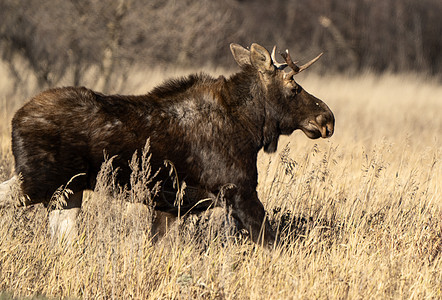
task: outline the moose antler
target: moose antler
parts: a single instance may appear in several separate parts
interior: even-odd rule
[[[284,51],[286,52],[280,53],[283,58],[285,59],[287,66],[288,66],[293,70],[291,71],[285,75],[287,77],[285,78],[290,78],[306,69],[319,59],[323,54],[324,53],[321,53],[316,57],[307,63],[299,67],[296,64],[291,58],[290,54],[288,50]]]
[[[289,65],[286,63],[281,63],[277,62],[275,55],[276,53],[276,44],[273,48],[271,56],[272,62],[273,60],[273,65],[278,69],[282,70],[286,68]]]

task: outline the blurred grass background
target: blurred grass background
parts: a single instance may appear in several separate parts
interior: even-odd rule
[[[259,0],[197,1],[153,0],[148,2],[136,0],[96,1],[42,1],[32,0],[25,3],[12,0],[3,0],[0,4],[0,49],[1,57],[17,87],[31,72],[40,88],[61,84],[79,85],[87,83],[88,70],[101,75],[96,85],[102,92],[118,92],[128,80],[128,71],[135,65],[144,70],[169,67],[178,68],[235,67],[227,47],[232,41],[248,47],[254,41],[270,49],[275,44],[282,50],[289,48],[295,59],[305,61],[321,52],[326,54],[315,67],[320,73],[373,71],[378,72],[418,72],[440,76],[442,71],[442,19],[442,3],[438,0],[356,1],[334,0],[283,0],[269,1]],[[24,73],[23,66],[29,71]]]

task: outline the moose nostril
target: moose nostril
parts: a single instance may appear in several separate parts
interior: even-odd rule
[[[328,124],[327,123],[326,130],[326,136],[329,137],[333,135],[334,129],[332,125]]]
[[[334,121],[332,117],[331,119],[328,115],[320,114],[321,115],[317,115],[315,119],[315,122],[321,132],[321,134],[323,138],[332,136],[334,132]]]
[[[324,125],[325,121],[325,117],[322,115],[318,115],[316,118],[316,120],[317,124],[321,126]]]

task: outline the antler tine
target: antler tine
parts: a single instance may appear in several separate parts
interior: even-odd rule
[[[289,65],[285,63],[281,63],[277,62],[275,55],[276,55],[276,44],[273,48],[271,56],[271,58],[275,67],[278,69],[282,70],[288,66]]]
[[[286,76],[286,78],[290,78],[295,75],[299,73],[300,68],[295,64],[291,58],[291,57],[289,52],[287,48],[286,51],[279,54],[281,54],[281,55],[285,60],[287,64],[292,70],[284,76]]]
[[[323,54],[322,51],[319,55],[307,63],[303,65],[300,68],[299,66],[299,70],[298,73],[306,69],[319,59]]]
[[[320,58],[323,54],[324,53],[321,53],[316,57],[307,63],[303,65],[300,67],[296,65],[291,58],[290,54],[288,50],[285,51],[287,52],[281,53],[281,55],[285,60],[288,65],[292,70],[291,72],[287,73],[286,77],[290,78],[291,77],[303,71],[309,67]]]

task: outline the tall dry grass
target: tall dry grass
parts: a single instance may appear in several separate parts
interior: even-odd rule
[[[140,299],[174,298],[259,299],[386,299],[442,299],[442,164],[441,160],[442,140],[442,87],[440,83],[423,77],[366,74],[355,77],[306,75],[298,79],[306,89],[325,101],[336,114],[336,133],[330,140],[308,140],[300,131],[281,140],[278,154],[259,156],[259,195],[269,213],[272,225],[279,230],[283,243],[271,251],[248,242],[246,235],[235,233],[228,216],[218,210],[184,220],[178,224],[169,224],[170,232],[162,239],[154,243],[151,230],[152,212],[145,205],[129,210],[126,203],[127,193],[119,190],[111,196],[112,172],[110,166],[101,173],[96,191],[87,195],[78,221],[80,234],[71,246],[51,245],[47,228],[47,211],[40,205],[25,208],[10,206],[0,210],[0,290],[14,296],[45,295],[49,297]],[[6,179],[12,174],[13,158],[10,151],[10,120],[14,111],[25,100],[19,91],[0,97],[2,119],[0,126],[0,179]],[[164,78],[181,72],[134,72],[129,85],[120,88],[120,92],[141,92],[149,89]],[[128,198],[143,197],[146,192],[141,185]]]

